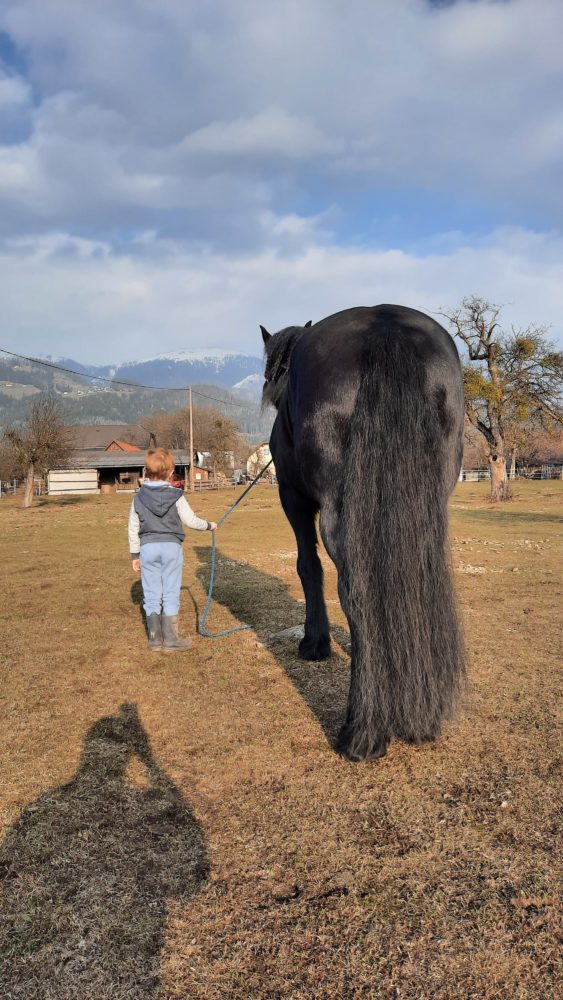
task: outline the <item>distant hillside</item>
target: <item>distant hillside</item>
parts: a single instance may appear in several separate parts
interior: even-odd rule
[[[268,439],[275,414],[260,412],[258,387],[262,385],[262,360],[241,355],[228,355],[222,351],[206,356],[182,355],[167,356],[116,366],[86,366],[72,359],[57,359],[57,364],[85,374],[81,375],[67,374],[35,363],[0,357],[0,426],[25,419],[33,396],[42,391],[54,391],[63,398],[68,421],[74,423],[134,423],[142,416],[156,410],[170,410],[187,406],[187,391],[173,391],[173,387],[191,384],[194,394],[194,404],[215,406],[232,420],[252,443]],[[92,382],[92,374],[167,387],[169,392]],[[236,382],[243,383],[240,394],[230,388]]]

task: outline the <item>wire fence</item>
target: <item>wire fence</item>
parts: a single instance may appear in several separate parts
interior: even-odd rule
[[[541,480],[558,480],[563,479],[563,465],[553,464],[544,464],[536,466],[523,466],[517,467],[514,473],[508,471],[508,478],[511,480],[526,479]],[[471,482],[490,481],[491,475],[489,468],[469,469],[462,468],[459,475],[458,482]]]
[[[487,480],[490,480],[490,469],[461,469],[458,479],[459,482],[475,482]]]
[[[199,493],[229,488],[235,488],[246,485],[250,480],[249,476],[242,477],[219,477],[205,481],[195,481],[194,486],[194,491]],[[23,495],[26,483],[25,479],[2,479],[0,483],[0,500],[14,496]],[[48,495],[49,491],[46,481],[37,477],[34,481],[33,496],[41,496]],[[260,479],[260,485],[268,486],[277,486],[277,480],[273,477]],[[136,492],[138,487],[125,491],[112,488],[111,492]],[[185,491],[189,493],[189,487],[185,486]],[[91,491],[93,495],[100,491]]]
[[[26,481],[22,479],[14,479],[7,480],[0,480],[0,499],[24,493],[25,489]],[[47,491],[46,483],[44,479],[36,477],[34,480],[34,486],[33,491],[35,496],[45,495]]]
[[[517,468],[515,475],[508,477],[512,480],[563,480],[563,465],[553,464],[544,464],[540,466]],[[207,480],[196,480],[194,484],[194,491],[199,493],[229,488],[235,488],[244,485],[250,480],[250,476],[218,477]],[[0,479],[0,500],[11,496],[22,495],[25,489],[25,479]],[[460,471],[458,482],[477,482],[490,481],[491,476],[489,468],[471,469],[464,469]],[[37,476],[34,480],[33,496],[40,496],[47,495],[49,491],[45,480]],[[260,479],[260,484],[264,486],[277,486],[277,480],[275,476]]]

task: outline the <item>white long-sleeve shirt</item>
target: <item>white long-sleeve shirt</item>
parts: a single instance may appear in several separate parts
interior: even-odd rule
[[[203,531],[209,529],[209,522],[197,516],[183,495],[175,504],[182,524],[186,527],[195,530]],[[132,557],[137,557],[140,552],[140,520],[135,508],[133,499],[130,510],[128,524],[128,531],[129,549]],[[168,485],[164,482],[155,482],[155,485]]]

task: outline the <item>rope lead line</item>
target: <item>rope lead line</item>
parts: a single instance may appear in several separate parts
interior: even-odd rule
[[[252,629],[251,625],[241,625],[215,633],[209,632],[205,627],[207,618],[211,604],[215,577],[216,557],[216,532],[261,478],[273,462],[272,458],[255,478],[236,501],[223,515],[218,522],[216,531],[213,532],[212,543],[211,568],[209,588],[205,607],[201,617],[198,629],[199,634],[207,638],[216,638],[223,637],[237,632]]]

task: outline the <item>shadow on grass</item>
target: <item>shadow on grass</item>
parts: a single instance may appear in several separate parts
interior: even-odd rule
[[[131,586],[131,599],[134,606],[138,607],[139,612],[145,633],[148,633],[146,619],[146,615],[143,604],[144,598],[142,584],[140,579],[136,579]]]
[[[208,875],[207,851],[202,831],[180,792],[156,762],[134,705],[124,704],[117,715],[99,719],[86,734],[79,768],[70,782],[47,792],[24,810],[0,847],[0,878],[4,896],[0,924],[0,976],[8,997],[24,1000],[68,1000],[72,997],[89,1000],[160,996],[159,965],[164,934],[167,899],[189,900]],[[136,757],[144,769],[143,779],[134,785],[127,780],[126,769]]]
[[[182,585],[181,590],[187,593],[191,603],[194,610],[195,620],[195,631],[198,632],[200,624],[200,615],[198,606],[196,601],[190,588],[186,585]]]
[[[298,638],[292,637],[271,638],[273,633],[303,624],[305,616],[305,605],[294,600],[281,580],[247,564],[239,565],[218,552],[213,601],[207,626],[211,632],[225,627],[213,620],[213,604],[217,603],[227,608],[240,623],[249,625],[260,641],[265,643],[321,725],[330,745],[334,744],[345,717],[350,675],[348,660],[333,648],[330,659],[322,662],[304,662],[297,655]],[[210,562],[210,548],[198,546],[195,550],[200,564],[196,574],[206,592],[209,584]],[[349,646],[349,633],[339,626],[330,625],[332,637],[346,650]],[[227,643],[232,640],[227,637],[220,641]]]
[[[72,496],[43,498],[35,500],[32,506],[36,507],[51,506],[67,506],[78,505],[87,503],[91,500],[91,496]]]

